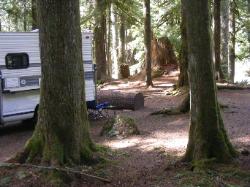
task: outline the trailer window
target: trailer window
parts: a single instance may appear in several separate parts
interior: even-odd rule
[[[6,68],[9,69],[21,69],[28,68],[29,64],[29,58],[28,54],[24,53],[11,53],[7,54],[5,59],[6,61]]]

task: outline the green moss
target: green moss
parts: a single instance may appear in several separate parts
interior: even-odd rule
[[[197,160],[193,161],[192,165],[195,169],[200,170],[208,169],[210,167],[216,162],[216,158],[209,158],[211,159],[207,159]]]
[[[29,139],[25,146],[25,150],[29,153],[28,157],[26,161],[28,162],[32,162],[34,158],[40,154],[41,156],[42,150],[42,145],[43,145],[41,137],[38,135],[34,134],[30,140]]]
[[[72,180],[71,180],[70,176],[65,173],[57,171],[47,171],[50,173],[45,173],[46,181],[48,181],[48,185],[49,184],[56,187],[65,187],[70,185],[68,184],[70,184]]]
[[[117,115],[116,117],[107,121],[104,125],[102,130],[100,134],[103,135],[105,135],[109,137],[113,137],[117,136],[121,137],[125,137],[136,134],[139,134],[139,131],[137,127],[134,119],[124,116]]]

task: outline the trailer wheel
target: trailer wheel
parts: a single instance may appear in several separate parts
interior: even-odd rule
[[[37,105],[35,109],[33,119],[32,117],[32,122],[35,126],[37,124],[38,118],[38,113],[39,105]]]
[[[23,124],[28,125],[35,126],[37,124],[38,118],[38,111],[39,105],[37,105],[35,109],[34,114],[32,118],[28,119],[22,121]]]

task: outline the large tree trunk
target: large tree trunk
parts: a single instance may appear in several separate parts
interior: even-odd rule
[[[230,22],[231,28],[231,39],[229,52],[230,52],[229,58],[228,73],[228,79],[230,83],[234,83],[235,69],[235,58],[236,58],[235,54],[236,36],[236,13],[235,15],[236,7],[234,0],[232,3],[231,1],[231,12],[230,10],[231,16]]]
[[[191,117],[190,124],[189,139],[186,152],[184,157],[184,161],[197,161],[205,159],[211,159],[215,158],[217,162],[230,162],[236,153],[231,144],[226,133],[217,100],[216,88],[214,76],[214,69],[212,61],[211,40],[210,36],[209,3],[207,0],[188,0],[184,2],[186,12],[187,24],[188,51],[189,61],[190,91],[191,89]]]
[[[84,88],[84,78],[83,63],[81,49],[81,36],[80,23],[79,0],[64,1],[50,0],[38,0],[37,3],[39,22],[40,40],[42,66],[42,74],[41,97],[40,101],[38,122],[32,137],[27,143],[24,152],[18,156],[19,162],[39,162],[50,165],[72,165],[81,163],[90,159],[92,147],[94,147],[90,139],[88,128],[89,125],[87,115]]]
[[[177,86],[180,88],[180,87],[187,86],[189,85],[188,74],[188,46],[187,41],[186,24],[186,18],[183,3],[184,0],[182,0],[181,11],[181,17],[182,19],[180,28],[181,30],[181,47],[180,62],[179,66],[180,70],[180,74],[179,74]]]
[[[221,58],[221,63],[223,66],[227,66],[228,65],[229,57],[229,9],[230,5],[229,0],[221,0]]]
[[[105,45],[106,43],[105,39],[106,31],[106,16],[105,12],[103,8],[105,4],[106,3],[102,0],[96,0],[96,12],[95,27],[94,32],[95,52],[95,56],[97,71],[97,79],[103,81],[105,81],[107,78],[107,70],[106,53],[106,49]]]
[[[151,41],[152,37],[151,24],[150,5],[150,0],[144,0],[145,15],[144,22],[144,36],[145,50],[145,54],[146,72],[146,84],[147,86],[151,86],[153,85],[152,78],[152,74],[151,76],[152,71],[151,64],[152,59],[151,56]]]
[[[216,79],[220,81],[221,81],[225,78],[221,68],[221,56],[220,58],[221,52],[221,19],[220,12],[221,4],[221,0],[214,0],[214,45],[215,61],[215,65]]]

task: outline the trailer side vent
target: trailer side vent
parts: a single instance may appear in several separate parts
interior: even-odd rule
[[[6,68],[9,69],[24,69],[29,67],[29,58],[28,54],[24,53],[10,53],[8,54],[7,54],[5,58],[6,64]]]

